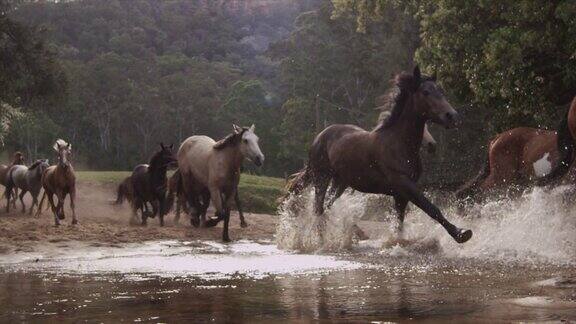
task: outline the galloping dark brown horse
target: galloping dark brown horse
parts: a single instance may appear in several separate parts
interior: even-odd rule
[[[572,127],[576,132],[576,98],[572,103],[567,115],[556,131],[524,127],[515,128],[501,133],[495,136],[488,145],[487,161],[479,174],[456,192],[456,198],[461,199],[470,197],[476,200],[480,198],[479,192],[490,192],[517,187],[521,188],[533,184],[541,185],[549,183],[553,180],[561,177],[568,171],[573,159],[574,147],[574,137],[571,133]]]
[[[166,200],[167,182],[167,177],[166,175],[168,167],[175,165],[177,162],[173,152],[173,145],[167,146],[160,144],[161,150],[154,154],[149,164],[142,164],[135,167],[131,177],[133,192],[133,200],[132,204],[133,214],[136,215],[138,209],[141,209],[142,219],[142,225],[146,225],[148,217],[154,217],[159,214],[160,221],[160,225],[164,227],[164,215],[170,210]],[[148,209],[147,203],[150,203],[152,207],[152,213]]]
[[[332,125],[317,135],[310,150],[308,164],[291,186],[294,194],[313,183],[315,190],[315,210],[317,215],[324,214],[324,201],[328,187],[331,181],[334,189],[328,207],[349,187],[361,192],[393,195],[401,232],[407,203],[411,202],[420,208],[443,226],[456,242],[461,243],[468,241],[472,236],[472,231],[460,229],[445,219],[440,210],[424,196],[416,184],[421,172],[421,165],[419,151],[421,145],[425,124],[427,120],[449,127],[455,126],[458,114],[448,102],[435,82],[435,78],[422,76],[417,66],[412,75],[403,73],[396,76],[395,83],[398,90],[394,96],[394,106],[390,118],[370,132],[353,125]]]

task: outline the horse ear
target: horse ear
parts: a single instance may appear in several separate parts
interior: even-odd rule
[[[174,148],[174,144],[173,143],[168,147],[172,150]]]
[[[53,145],[53,149],[57,152],[59,152],[59,143],[57,142]]]
[[[255,130],[255,124],[252,124],[250,128],[249,129],[250,132],[254,132]]]
[[[159,143],[162,150],[165,150],[165,146],[164,146],[163,142],[161,142]]]
[[[418,65],[416,65],[413,71],[413,76],[418,83],[420,82],[421,78],[421,73],[420,69]]]
[[[233,129],[236,134],[240,133],[242,130],[243,129],[235,124],[233,124]]]
[[[68,143],[67,146],[67,147],[70,151],[72,147],[70,143]]]

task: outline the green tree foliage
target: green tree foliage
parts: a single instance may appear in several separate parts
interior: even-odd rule
[[[353,1],[348,0],[333,0],[337,14],[352,12],[357,14],[359,23],[364,24],[372,18],[378,19],[391,6],[407,11],[419,21],[422,42],[416,54],[417,60],[428,71],[436,71],[447,89],[460,101],[480,108],[490,115],[489,123],[494,131],[520,125],[553,125],[565,109],[561,107],[570,101],[576,94],[576,41],[573,36],[576,30],[576,2],[568,0],[542,1],[521,0],[517,1],[448,1],[416,0],[408,1],[382,0]]]
[[[356,21],[351,17],[343,15],[334,20],[332,16],[332,7],[326,2],[316,10],[301,14],[295,21],[295,29],[289,37],[273,45],[269,55],[280,64],[284,95],[287,99],[283,107],[284,117],[279,132],[284,134],[282,144],[286,146],[285,153],[294,152],[294,164],[299,164],[306,157],[305,148],[312,140],[314,135],[330,124],[335,123],[353,123],[369,128],[374,126],[377,118],[375,98],[384,93],[389,86],[388,81],[392,75],[410,66],[414,44],[407,40],[417,39],[416,35],[410,34],[417,29],[412,29],[406,16],[398,11],[379,21],[371,21],[365,27],[365,33],[356,33]]]
[[[268,157],[275,155],[273,133],[270,121],[278,115],[280,104],[267,102],[268,94],[276,91],[274,77],[277,67],[263,55],[269,44],[280,39],[290,31],[295,16],[316,1],[306,0],[270,2],[267,6],[255,5],[236,6],[227,1],[159,1],[84,0],[53,2],[25,2],[11,16],[14,20],[36,25],[45,29],[52,48],[57,50],[59,59],[69,80],[65,103],[60,105],[44,104],[40,109],[59,126],[58,133],[48,137],[64,137],[75,144],[78,163],[93,168],[128,169],[147,160],[160,141],[178,143],[187,137],[196,134],[204,134],[218,138],[230,133],[233,119],[245,127],[255,123]]]

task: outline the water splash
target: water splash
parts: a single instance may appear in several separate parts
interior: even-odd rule
[[[286,250],[296,250],[306,252],[329,251],[336,251],[350,249],[353,244],[354,227],[364,213],[367,196],[363,195],[346,193],[329,208],[322,217],[316,216],[314,211],[313,194],[310,189],[297,196],[290,196],[280,208],[280,217],[276,235],[277,247]]]
[[[527,192],[517,199],[496,199],[472,206],[465,214],[459,216],[455,204],[448,203],[442,210],[449,220],[459,226],[472,229],[475,235],[469,242],[462,244],[455,243],[445,230],[423,212],[412,205],[407,213],[403,240],[398,241],[391,228],[395,221],[395,215],[389,211],[379,219],[389,223],[383,227],[382,234],[358,245],[353,244],[353,226],[362,218],[374,218],[367,205],[374,196],[357,193],[343,195],[326,214],[326,223],[323,240],[320,231],[319,221],[313,212],[313,194],[309,191],[297,197],[290,197],[281,208],[276,240],[279,248],[310,252],[316,251],[349,249],[353,247],[363,249],[377,246],[381,254],[396,257],[400,256],[409,257],[415,254],[436,254],[449,258],[475,258],[489,261],[518,262],[548,262],[560,264],[572,263],[576,262],[576,213],[565,202],[569,187],[559,187],[549,191],[537,188]]]

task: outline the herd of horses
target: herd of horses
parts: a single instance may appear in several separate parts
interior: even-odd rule
[[[422,146],[432,150],[437,143],[427,129],[427,123],[432,122],[450,128],[457,126],[460,118],[436,82],[436,77],[424,76],[416,66],[412,73],[399,73],[394,79],[394,90],[388,96],[389,114],[382,118],[373,130],[368,131],[354,125],[332,124],[316,136],[310,148],[308,162],[302,170],[292,176],[286,188],[289,194],[298,195],[312,185],[314,192],[314,211],[321,217],[348,188],[365,193],[392,195],[399,222],[398,231],[401,235],[407,204],[412,203],[438,222],[457,243],[464,243],[472,237],[472,231],[452,224],[424,194],[417,184],[422,172],[420,150]],[[264,156],[260,149],[254,127],[239,127],[233,124],[233,132],[218,142],[207,136],[191,136],[182,143],[176,152],[173,145],[160,144],[160,148],[151,158],[148,164],[137,165],[130,176],[124,179],[118,187],[116,203],[120,204],[126,200],[130,203],[134,220],[140,219],[142,225],[146,225],[148,218],[159,217],[160,225],[164,226],[164,217],[175,207],[175,222],[179,221],[181,212],[188,214],[193,227],[212,227],[223,221],[222,240],[228,242],[230,213],[233,203],[238,208],[242,228],[247,226],[238,193],[242,161],[249,158],[257,167],[263,164]],[[489,143],[487,160],[480,173],[455,193],[461,201],[470,198],[479,199],[485,192],[532,184],[543,185],[576,180],[576,168],[572,168],[576,135],[576,98],[557,131],[521,127],[509,130],[495,136]],[[64,199],[69,195],[74,225],[78,222],[74,208],[76,192],[74,170],[71,164],[71,145],[60,139],[53,146],[58,158],[58,163],[50,167],[48,160],[38,160],[27,168],[21,153],[17,152],[9,166],[0,165],[0,183],[6,187],[7,212],[15,204],[18,194],[24,211],[24,195],[29,191],[33,200],[29,213],[37,206],[37,215],[41,214],[43,202],[47,197],[57,226],[64,217]],[[207,218],[207,210],[211,203],[215,211],[215,218]],[[45,191],[39,204],[37,200],[42,187]],[[175,170],[169,178],[167,172],[171,168]]]

